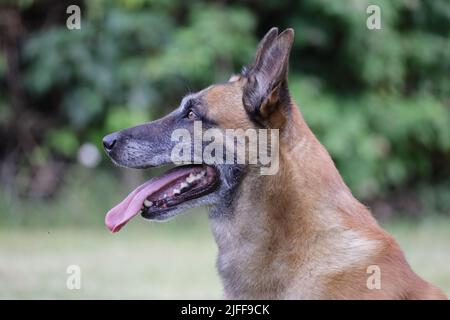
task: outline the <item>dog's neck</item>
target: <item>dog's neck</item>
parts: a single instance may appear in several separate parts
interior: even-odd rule
[[[352,211],[360,211],[363,206],[354,198],[340,176],[327,152],[314,136],[304,121],[297,107],[293,106],[290,121],[280,135],[280,164],[278,173],[272,176],[261,176],[257,170],[248,172],[241,183],[231,206],[220,216],[211,219],[211,227],[219,248],[218,267],[224,284],[226,296],[230,298],[277,298],[289,296],[289,282],[301,267],[311,276],[304,280],[304,292],[313,293],[317,285],[315,273],[320,273],[322,266],[313,260],[321,259],[324,264],[331,263],[326,256],[326,251],[346,245],[337,243],[346,239],[349,234],[343,236],[340,231],[344,232],[349,229],[341,225],[342,215],[352,215]],[[371,216],[368,214],[362,218],[371,222]]]

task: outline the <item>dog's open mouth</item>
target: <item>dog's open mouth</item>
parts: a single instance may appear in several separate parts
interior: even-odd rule
[[[173,168],[162,175],[152,179],[140,186],[133,191],[120,203],[108,212],[105,218],[105,223],[112,232],[117,232],[131,219],[139,213],[145,218],[150,219],[156,218],[173,209],[178,205],[184,202],[201,197],[212,192],[217,188],[219,181],[218,173],[215,168],[205,165],[186,165]]]

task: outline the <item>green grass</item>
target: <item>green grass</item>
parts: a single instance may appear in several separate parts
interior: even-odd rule
[[[196,298],[213,299],[221,297],[220,281],[216,275],[215,264],[216,248],[206,222],[206,216],[196,218],[195,226],[188,222],[187,229],[183,229],[183,218],[166,224],[154,223],[145,223],[140,219],[127,225],[120,233],[112,234],[106,229],[61,228],[63,227],[43,229],[17,228],[0,230],[0,298],[44,298],[71,299],[88,298],[161,299]],[[67,290],[66,285],[66,268],[70,265],[78,265],[81,269],[81,290]]]
[[[420,221],[416,221],[400,220],[383,224],[384,228],[394,235],[405,253],[407,259],[414,271],[423,278],[444,290],[446,294],[450,297],[450,219],[446,217],[427,217]]]
[[[120,233],[112,234],[103,226],[104,213],[145,177],[140,177],[129,186],[123,186],[107,172],[97,170],[93,180],[91,171],[80,168],[67,175],[66,187],[51,201],[15,199],[5,194],[0,194],[0,298],[55,298],[60,299],[101,298],[145,299],[191,298],[218,299],[222,297],[221,285],[215,266],[217,250],[208,225],[205,212],[191,212],[166,223],[148,223],[139,218],[134,219]],[[450,219],[441,217],[431,217],[415,222],[401,220],[383,224],[397,238],[414,270],[425,279],[443,288],[450,296]],[[66,270],[69,265],[78,265],[81,269],[81,290],[68,290],[66,286],[67,275]]]
[[[194,217],[185,215],[167,223],[146,223],[140,219],[133,221],[117,234],[110,234],[106,229],[54,227],[48,228],[16,228],[0,230],[0,298],[43,298],[72,299],[86,298],[163,299],[199,298],[216,299],[221,297],[221,285],[215,269],[216,248],[206,221],[206,215]],[[387,229],[395,235],[404,250],[414,270],[427,280],[441,287],[450,295],[450,253],[448,246],[450,242],[450,224],[448,220],[440,219],[433,219],[417,224],[407,223],[403,221],[386,225]],[[66,267],[73,264],[81,267],[82,285],[80,290],[67,290],[66,285]]]

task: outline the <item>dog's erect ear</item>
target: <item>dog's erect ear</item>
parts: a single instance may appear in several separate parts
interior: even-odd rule
[[[244,88],[243,97],[243,102],[247,112],[252,116],[263,120],[268,118],[277,108],[280,104],[281,100],[288,97],[287,80],[289,55],[294,39],[294,33],[293,29],[286,29],[280,35],[277,28],[272,28],[261,41],[258,46],[254,61],[250,67],[243,74],[247,80]]]

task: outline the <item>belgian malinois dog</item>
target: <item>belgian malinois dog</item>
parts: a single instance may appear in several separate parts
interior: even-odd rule
[[[219,251],[217,265],[223,283],[225,297],[231,299],[446,299],[445,293],[423,280],[412,271],[396,241],[378,225],[368,209],[355,199],[338,172],[329,154],[310,130],[289,94],[287,77],[289,56],[295,33],[291,28],[279,34],[276,27],[267,33],[258,46],[253,63],[227,82],[213,85],[199,92],[186,96],[175,111],[158,120],[108,135],[103,141],[106,152],[117,165],[133,168],[146,168],[173,164],[171,152],[177,143],[171,135],[177,128],[193,134],[195,122],[202,122],[202,130],[215,129],[222,132],[226,129],[255,129],[278,130],[278,169],[275,174],[262,175],[258,164],[227,163],[209,164],[203,162],[178,166],[140,186],[107,214],[105,221],[111,231],[116,232],[134,216],[140,213],[144,218],[152,220],[165,220],[193,207],[204,205],[209,207],[209,220]]]

